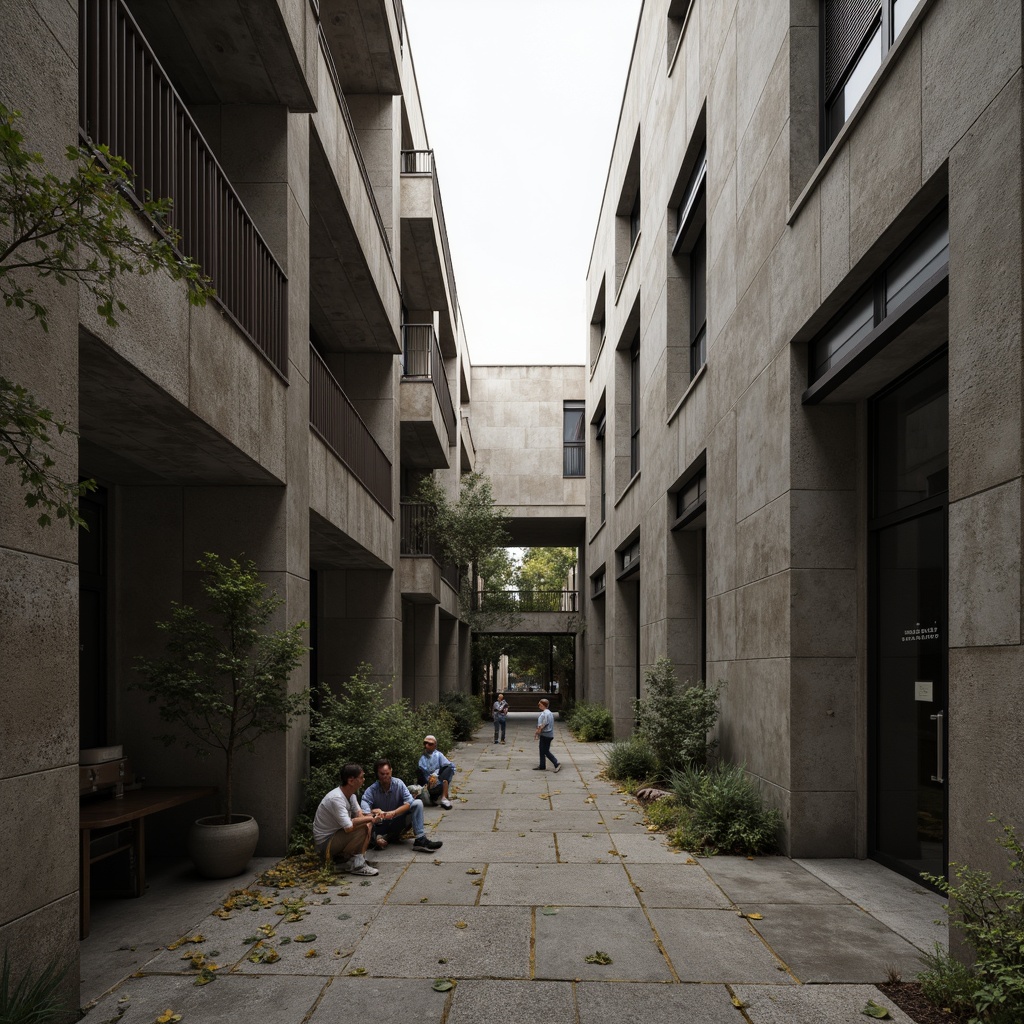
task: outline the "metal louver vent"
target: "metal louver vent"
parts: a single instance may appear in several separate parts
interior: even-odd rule
[[[824,65],[825,97],[830,97],[852,61],[865,37],[881,12],[881,0],[825,0],[824,7],[825,41]]]

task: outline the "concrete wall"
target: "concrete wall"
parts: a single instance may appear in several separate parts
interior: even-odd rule
[[[667,653],[683,678],[693,676],[696,628],[693,541],[669,531],[673,493],[703,457],[707,459],[706,600],[708,678],[725,680],[720,731],[722,754],[744,763],[785,817],[789,852],[806,856],[863,856],[867,849],[867,671],[866,414],[864,400],[807,408],[800,399],[807,382],[806,345],[946,194],[950,212],[950,505],[949,510],[950,858],[991,865],[997,852],[980,815],[991,808],[1019,821],[1024,809],[1009,766],[1008,747],[1022,726],[1012,694],[1020,649],[1021,19],[1016,5],[997,6],[983,25],[951,0],[920,3],[872,86],[823,159],[818,152],[818,6],[781,0],[746,5],[693,2],[676,56],[666,62],[668,2],[645,3],[588,273],[588,319],[596,321],[603,288],[606,337],[587,388],[588,418],[607,412],[608,515],[601,523],[591,485],[588,568],[607,571],[608,593],[590,606],[590,691],[605,691],[620,733],[630,728],[627,698],[635,686],[633,585],[614,583],[620,549],[640,531],[640,669]],[[679,373],[677,320],[687,316],[687,287],[671,249],[680,190],[704,133],[707,139],[707,367],[693,380]],[[638,477],[628,472],[628,347],[640,332],[641,466]],[[638,140],[642,230],[634,252],[623,262],[620,207]],[[587,450],[592,481],[597,476],[595,430]]]

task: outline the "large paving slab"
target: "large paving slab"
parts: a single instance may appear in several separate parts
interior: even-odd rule
[[[454,993],[451,1009],[446,1024],[479,1024],[498,1020],[516,1024],[568,1024],[575,1020],[574,994],[571,983],[539,981],[467,981],[459,983]]]
[[[683,910],[656,908],[648,911],[652,923],[680,980],[688,982],[738,983],[744,981],[783,984],[793,980],[785,973],[785,966],[774,956],[744,919],[732,910]]]
[[[906,978],[913,978],[921,969],[920,950],[853,904],[820,906],[794,904],[768,905],[759,904],[757,909],[764,917],[752,923],[758,932],[787,964],[800,981],[806,983],[879,983],[885,981],[892,968]]]
[[[325,979],[310,977],[220,977],[213,983],[197,987],[191,978],[152,975],[140,978],[132,978],[115,992],[102,998],[83,1020],[89,1024],[100,1024],[119,1019],[119,1010],[128,1007],[122,1018],[126,1024],[155,1021],[167,1008],[182,1016],[183,1022],[191,1021],[206,1024],[236,1024],[240,1021],[258,1021],[262,1024],[298,1024],[312,1009],[325,984]]]
[[[730,907],[729,899],[700,866],[677,862],[671,864],[631,862],[625,865],[632,883],[639,889],[639,898],[642,904],[651,908],[707,909],[726,909]]]
[[[445,811],[438,828],[438,832],[444,834],[430,837],[443,839],[447,834],[467,832],[489,832],[493,830],[498,816],[496,811],[489,809],[472,809],[464,805],[456,805],[452,811]]]
[[[483,870],[475,868],[467,869],[465,863],[444,861],[441,857],[442,851],[438,851],[433,860],[411,864],[387,898],[388,905],[406,904],[417,905],[425,902],[442,905],[471,906],[479,902],[480,884],[483,880]],[[476,875],[467,875],[467,870],[477,871]]]
[[[485,891],[480,903],[488,905],[501,904],[529,906],[547,905],[578,906],[636,907],[638,902],[628,877],[621,867],[615,864],[595,865],[558,864],[554,865],[492,864],[487,871]]]
[[[403,980],[346,976],[335,978],[326,989],[308,1024],[336,1024],[340,1021],[361,1021],[372,1022],[386,1019],[401,1020],[402,1024],[440,1024],[450,1001],[448,995],[432,990],[433,979]],[[296,1024],[302,1019],[297,1016],[293,1019]]]
[[[843,895],[796,863],[784,857],[771,856],[752,858],[732,856],[718,856],[698,859],[701,864],[735,903],[752,905],[761,902],[775,904],[788,903],[841,904],[850,902]]]
[[[349,966],[350,970],[365,969],[372,977],[434,977],[446,975],[462,978],[529,978],[530,957],[531,909],[522,907],[436,907],[428,905],[414,906],[385,906],[374,919],[367,933],[358,946]]]
[[[724,986],[685,984],[629,984],[581,983],[575,987],[579,1014],[579,1024],[621,1024],[625,1021],[649,1022],[655,1024],[672,1021],[681,1024],[741,1024],[741,1019],[731,1002],[731,998]]]
[[[661,834],[636,833],[634,834],[615,834],[611,836],[618,853],[630,863],[655,863],[684,865],[689,858],[688,854],[670,847]]]
[[[600,829],[605,823],[603,816],[597,811],[585,809],[575,811],[559,812],[551,810],[547,803],[535,802],[540,805],[532,809],[505,811],[500,814],[498,820],[498,831],[527,831],[592,832]]]
[[[538,832],[523,832],[445,834],[445,844],[442,851],[444,860],[480,866],[484,863],[498,862],[556,863],[557,858],[553,834]]]
[[[862,985],[806,985],[790,987],[768,987],[740,985],[734,989],[737,996],[745,1005],[744,1011],[752,1024],[862,1024],[873,1019],[861,1013],[869,1000],[887,1009],[894,1024],[912,1024],[912,1020],[898,1008],[874,986]]]
[[[601,981],[673,981],[672,975],[645,914],[639,909],[576,907],[561,907],[551,914],[536,912],[536,948],[534,976],[538,978]],[[610,957],[611,964],[587,963],[586,957],[602,951]]]

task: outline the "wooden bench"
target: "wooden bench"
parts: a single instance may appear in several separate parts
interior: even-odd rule
[[[123,851],[131,850],[133,860],[133,896],[142,896],[145,888],[145,818],[150,815],[216,794],[216,787],[145,787],[134,790],[126,790],[122,796],[87,801],[80,803],[80,938],[87,938],[90,928],[90,887],[91,865]],[[131,827],[118,831],[118,827],[126,825]]]

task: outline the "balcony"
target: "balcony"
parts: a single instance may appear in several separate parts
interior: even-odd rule
[[[440,348],[433,326],[429,324],[408,324],[403,326],[403,352],[401,402],[401,448],[403,465],[419,468],[447,468],[450,464],[449,449],[457,443],[457,420]]]
[[[314,347],[310,346],[310,427],[359,481],[386,513],[392,514],[392,465]]]
[[[446,357],[453,358],[457,354],[455,336],[458,303],[455,281],[435,164],[432,150],[405,150],[401,156],[401,218],[403,265],[403,300],[406,308],[442,311],[440,342]]]
[[[133,200],[148,194],[173,200],[168,222],[180,234],[179,249],[197,262],[211,279],[217,293],[215,301],[247,339],[285,379],[287,371],[287,288],[284,274],[133,19],[120,0],[83,0],[80,22],[79,87],[80,131],[87,140],[104,145],[130,163],[135,177]]]
[[[440,603],[455,606],[450,594],[442,594],[441,581],[445,581],[456,596],[459,586],[458,570],[455,565],[445,562],[440,546],[430,535],[427,528],[428,506],[422,503],[402,501],[401,505],[400,540],[401,566],[401,591],[404,598],[415,603]]]
[[[354,94],[398,95],[402,93],[401,77],[404,19],[402,0],[310,0],[314,9],[318,7],[321,23],[335,63],[339,69],[341,87],[347,92]]]
[[[477,609],[498,614],[503,612],[511,614],[512,627],[498,628],[496,632],[521,635],[534,634],[573,634],[580,630],[580,600],[578,590],[566,590],[489,591],[485,590],[474,594],[474,604]]]

